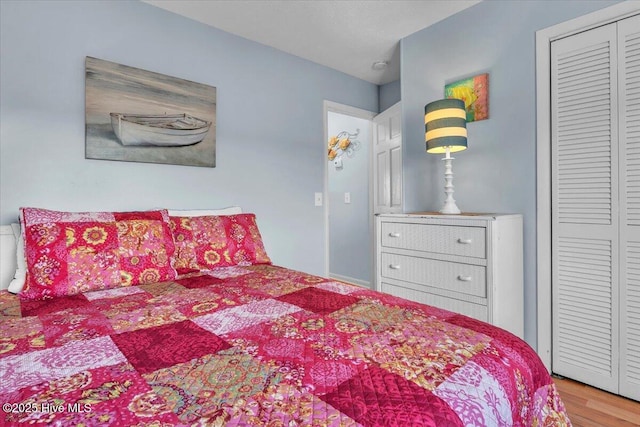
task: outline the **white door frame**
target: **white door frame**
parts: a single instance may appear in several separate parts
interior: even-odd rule
[[[551,230],[551,105],[550,46],[552,41],[621,19],[639,13],[640,9],[638,2],[622,2],[580,17],[540,30],[536,32],[536,67],[537,167],[537,352],[548,369],[552,371],[552,307]]]
[[[358,118],[365,119],[370,121],[370,139],[364,143],[369,144],[369,166],[368,170],[369,196],[369,216],[373,215],[373,198],[372,170],[373,126],[372,120],[377,114],[377,113],[330,101],[324,100],[323,105],[324,142],[321,146],[323,150],[324,175],[323,194],[324,218],[324,245],[325,261],[324,276],[329,278],[330,260],[329,209],[329,164],[327,156],[328,128],[328,112],[332,112],[347,115]],[[373,232],[373,224],[370,231]]]

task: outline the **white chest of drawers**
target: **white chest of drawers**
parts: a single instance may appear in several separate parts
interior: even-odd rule
[[[418,213],[414,214],[381,214],[376,217],[376,290],[459,313],[502,327],[520,337],[524,335],[523,290],[523,227],[521,215],[485,214],[443,215],[434,213]]]

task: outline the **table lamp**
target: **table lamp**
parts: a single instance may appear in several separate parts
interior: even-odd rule
[[[451,153],[467,149],[466,111],[464,101],[457,99],[443,99],[429,103],[425,107],[425,131],[426,151],[431,154],[445,153],[445,192],[446,196],[445,203],[439,213],[448,214],[460,214],[460,210],[456,205],[453,195],[454,191]]]

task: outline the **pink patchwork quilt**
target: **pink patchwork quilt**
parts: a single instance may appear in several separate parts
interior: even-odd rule
[[[377,292],[270,265],[232,267],[180,277],[173,281],[97,291],[45,301],[22,302],[5,291],[0,292],[0,425],[45,424],[59,425],[168,426],[178,425],[245,426],[555,426],[571,425],[551,378],[534,351],[518,337],[477,320]]]

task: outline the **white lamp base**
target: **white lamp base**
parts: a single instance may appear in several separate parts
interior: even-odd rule
[[[454,188],[453,183],[452,160],[455,159],[451,157],[449,148],[447,146],[446,150],[446,154],[444,159],[445,165],[445,192],[446,196],[445,203],[443,207],[440,211],[440,213],[445,214],[460,214],[461,212],[457,206],[453,198]]]

